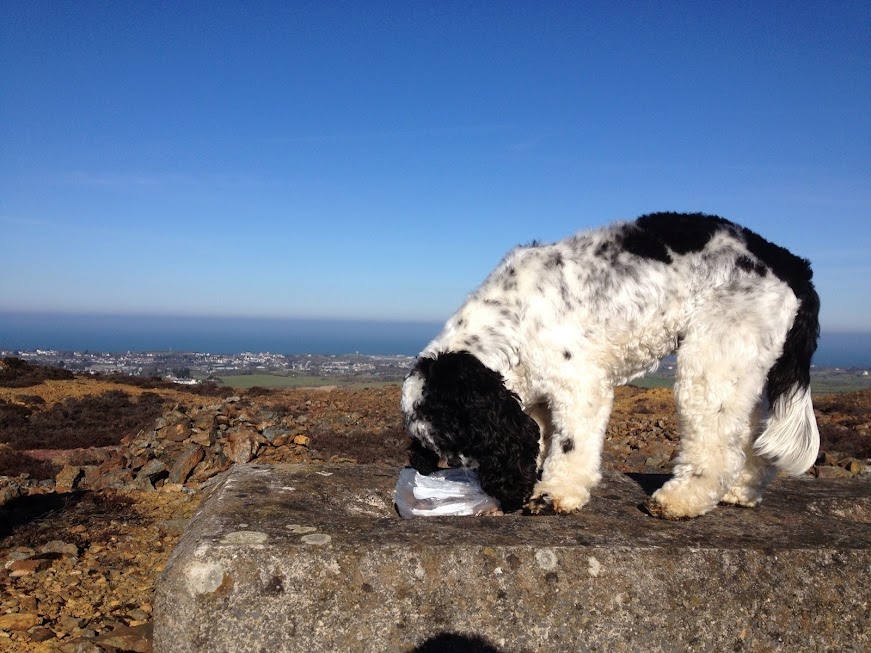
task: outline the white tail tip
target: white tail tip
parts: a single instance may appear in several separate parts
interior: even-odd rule
[[[780,470],[791,475],[800,475],[809,469],[815,462],[819,452],[820,438],[812,404],[810,387],[802,391],[795,387],[795,391],[777,398],[769,409],[770,413],[764,430],[753,446],[756,453],[771,461]]]

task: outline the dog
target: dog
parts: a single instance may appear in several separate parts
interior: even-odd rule
[[[810,394],[810,365],[819,335],[819,298],[813,286],[810,262],[721,217],[701,214],[656,213],[581,233],[551,244],[534,243],[512,249],[420,354],[403,384],[401,406],[411,439],[410,463],[423,474],[432,473],[440,463],[477,469],[482,489],[499,500],[505,512],[522,509],[533,514],[570,514],[584,507],[600,477],[601,453],[615,388],[655,369],[661,359],[676,352],[678,370],[674,388],[681,441],[671,478],[644,504],[651,515],[668,519],[692,518],[707,513],[720,503],[754,507],[778,470],[794,475],[804,473],[818,458],[819,437]]]

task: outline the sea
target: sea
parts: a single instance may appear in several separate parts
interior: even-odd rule
[[[356,320],[233,318],[109,315],[84,315],[12,312],[0,312],[0,350],[23,350],[50,349],[64,351],[118,352],[179,351],[214,353],[267,352],[283,354],[314,354],[417,355],[441,329],[443,322]],[[871,368],[871,332],[847,332],[823,331],[813,363],[818,367]]]

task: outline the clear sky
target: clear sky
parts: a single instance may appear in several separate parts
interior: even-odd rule
[[[513,245],[535,239],[554,240],[588,227],[659,210],[705,211],[739,222],[812,261],[823,302],[823,329],[871,329],[871,5],[867,2],[371,2],[322,0],[258,3],[3,0],[0,4],[0,310],[443,320]]]

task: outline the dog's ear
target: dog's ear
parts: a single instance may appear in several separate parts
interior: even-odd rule
[[[520,405],[514,397],[505,398],[497,397],[492,411],[480,413],[481,421],[477,424],[476,431],[480,444],[480,449],[476,458],[479,463],[478,474],[481,485],[486,493],[499,499],[503,511],[510,512],[519,509],[531,495],[537,478],[536,464],[539,446],[539,428],[536,422],[521,410]]]
[[[418,369],[425,379],[423,396],[418,409],[420,416],[431,424],[436,446],[442,451],[461,454],[478,461],[478,474],[483,490],[499,500],[504,512],[518,509],[531,494],[536,480],[539,430],[535,421],[523,412],[518,397],[508,390],[501,375],[487,367],[470,352],[461,351],[440,354],[434,358],[420,359]]]

